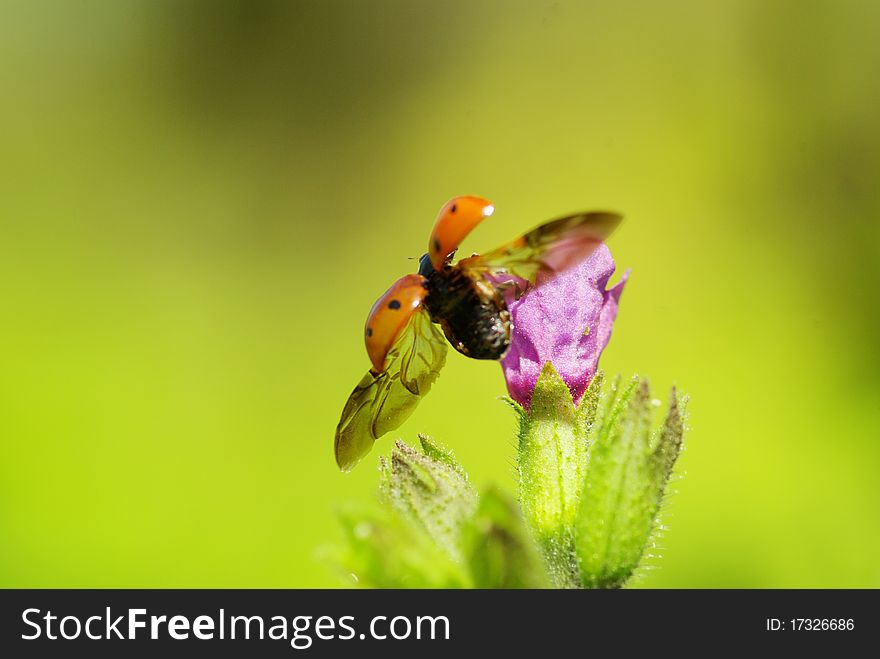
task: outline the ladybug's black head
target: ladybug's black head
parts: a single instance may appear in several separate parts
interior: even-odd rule
[[[429,254],[425,253],[420,258],[420,264],[419,268],[418,273],[424,277],[428,277],[435,272]]]

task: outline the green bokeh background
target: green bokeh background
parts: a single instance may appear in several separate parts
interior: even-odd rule
[[[498,210],[464,245],[481,252],[561,212],[600,207],[620,209],[628,218],[610,243],[619,266],[634,270],[603,365],[606,372],[647,375],[660,399],[674,382],[692,395],[690,434],[668,510],[661,554],[637,583],[643,587],[879,587],[880,264],[880,3],[847,1],[521,2],[2,1],[0,21],[0,586],[190,586],[317,587],[341,583],[315,556],[321,546],[341,539],[332,510],[346,500],[373,497],[377,479],[372,459],[349,475],[339,475],[332,458],[333,431],[346,396],[368,366],[360,333],[371,302],[396,278],[414,269],[438,207],[453,194],[476,193],[492,198]],[[453,355],[433,391],[398,434],[411,441],[423,430],[454,448],[478,485],[497,483],[513,492],[513,415],[496,398],[505,390],[499,367]]]

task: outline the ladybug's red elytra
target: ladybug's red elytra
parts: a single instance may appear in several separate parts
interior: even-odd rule
[[[450,200],[440,210],[429,239],[428,252],[434,270],[441,270],[443,265],[458,248],[462,240],[481,222],[492,215],[495,209],[493,204],[484,198],[475,196],[460,196]]]
[[[417,274],[409,274],[396,281],[374,304],[368,316],[365,326],[365,342],[368,355],[375,371],[382,371],[386,357],[401,330],[405,327],[414,312],[419,309],[427,293],[424,277]]]
[[[480,222],[494,214],[494,206],[486,198],[460,195],[442,206],[429,238],[428,252],[421,257],[418,273],[407,275],[395,282],[373,305],[365,326],[365,344],[372,367],[350,394],[336,430],[335,451],[337,465],[346,472],[370,451],[375,440],[402,424],[429,390],[446,360],[447,341],[460,353],[476,359],[501,359],[510,344],[511,322],[503,291],[512,286],[520,291],[535,284],[539,273],[556,274],[587,258],[621,221],[621,215],[608,212],[579,213],[553,220],[486,254],[470,256],[452,264],[452,259],[461,242]]]

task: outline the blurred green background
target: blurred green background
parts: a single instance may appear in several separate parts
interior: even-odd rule
[[[473,192],[493,199],[498,212],[465,243],[465,251],[483,251],[559,213],[599,207],[623,210],[628,219],[610,243],[619,266],[634,269],[603,366],[607,372],[648,375],[660,399],[674,382],[692,395],[690,433],[667,516],[661,554],[638,583],[643,587],[880,587],[880,442],[880,304],[880,75],[880,4],[868,1],[590,2],[426,2],[2,1],[0,15],[0,586],[189,586],[318,587],[340,582],[316,557],[317,548],[342,538],[332,511],[343,501],[374,496],[377,479],[372,458],[348,476],[337,473],[332,456],[333,431],[346,396],[368,367],[361,332],[369,306],[396,278],[415,269],[437,210],[450,196]],[[423,430],[454,448],[478,485],[498,483],[513,493],[514,418],[496,398],[505,390],[499,367],[453,355],[435,389],[397,435],[412,441]],[[372,456],[391,450],[389,436]]]

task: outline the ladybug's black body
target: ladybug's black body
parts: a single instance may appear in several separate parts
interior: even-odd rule
[[[429,257],[426,253],[421,259],[419,272],[425,279],[425,287],[428,292],[423,303],[433,322],[439,324],[447,338],[454,348],[466,356],[477,359],[499,360],[509,348],[511,328],[510,315],[501,292],[487,282],[483,285],[464,274],[458,268],[447,263],[439,272],[433,268]]]

